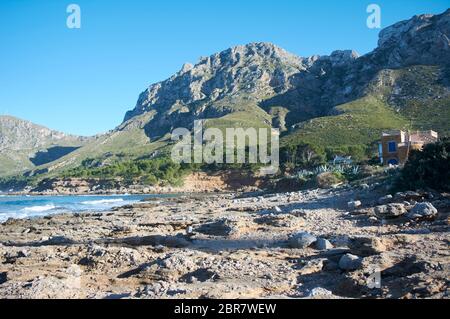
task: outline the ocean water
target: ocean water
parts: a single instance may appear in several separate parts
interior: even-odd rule
[[[40,217],[48,215],[64,213],[97,212],[107,211],[113,208],[135,203],[147,198],[157,198],[164,197],[164,195],[121,195],[99,196],[22,196],[18,196],[0,195],[0,223],[10,218],[15,218],[19,219],[23,218]]]

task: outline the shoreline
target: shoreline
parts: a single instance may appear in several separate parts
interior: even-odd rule
[[[195,194],[164,198],[159,202],[145,201],[99,213],[58,214],[30,219],[14,219],[0,224],[0,272],[5,280],[0,283],[0,298],[89,298],[98,299],[119,297],[133,299],[242,298],[449,298],[450,254],[448,249],[450,200],[448,194],[431,200],[440,212],[433,219],[412,221],[403,216],[390,219],[381,219],[374,214],[384,193],[378,190],[344,189],[315,190],[260,195],[250,194]],[[381,288],[372,289],[367,286],[367,277],[373,267],[382,272]],[[353,210],[348,207],[357,198],[362,204]],[[412,200],[411,194],[405,196],[403,201]],[[394,206],[399,200],[390,199]]]

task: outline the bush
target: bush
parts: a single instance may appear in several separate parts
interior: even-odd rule
[[[450,139],[447,138],[436,143],[426,145],[422,151],[412,151],[407,162],[401,171],[396,183],[396,188],[404,190],[412,190],[429,187],[430,188],[441,191],[450,191]]]
[[[322,164],[326,162],[326,156],[324,151],[321,147],[310,144],[304,144],[292,145],[293,144],[280,148],[280,160],[283,166],[287,171],[292,170],[297,167],[306,168],[310,168]]]
[[[107,166],[99,167],[95,165],[92,168],[92,160],[84,161],[81,166],[63,173],[63,177],[69,178],[73,177],[82,178],[122,178],[126,184],[132,185],[137,181],[147,185],[156,185],[160,183],[171,185],[180,185],[184,176],[190,172],[191,168],[188,166],[182,166],[172,161],[168,158],[160,158],[156,159],[148,159],[121,161],[113,163]]]
[[[317,175],[316,179],[317,185],[321,188],[329,188],[333,186],[334,185],[341,183],[344,179],[341,173],[335,172],[325,172],[318,175]]]

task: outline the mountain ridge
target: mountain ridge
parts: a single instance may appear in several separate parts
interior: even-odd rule
[[[439,15],[418,15],[408,20],[402,21],[381,30],[377,48],[361,57],[354,50],[337,50],[326,56],[299,57],[271,43],[262,42],[236,46],[204,58],[194,65],[184,65],[182,70],[168,79],[152,85],[141,94],[134,109],[126,113],[125,122],[145,112],[155,111],[149,125],[149,137],[157,138],[184,122],[191,122],[196,118],[207,118],[225,116],[233,111],[233,103],[228,102],[229,109],[224,111],[219,107],[215,107],[214,103],[219,103],[225,97],[232,98],[239,94],[261,105],[264,110],[270,114],[270,107],[288,104],[293,114],[288,121],[288,125],[294,125],[299,122],[324,115],[335,106],[349,102],[364,95],[364,90],[372,78],[383,69],[398,68],[421,64],[447,64],[450,59],[449,39],[450,9]],[[276,120],[283,123],[284,118]]]
[[[337,50],[326,56],[299,57],[271,43],[257,42],[236,46],[200,59],[195,65],[185,63],[179,71],[167,79],[151,85],[140,94],[134,108],[125,114],[123,123],[108,133],[91,138],[80,148],[57,160],[37,167],[46,171],[58,171],[78,165],[86,158],[98,157],[106,164],[118,157],[132,158],[148,156],[167,144],[168,135],[174,128],[183,127],[192,128],[193,120],[204,119],[207,123],[220,126],[242,123],[249,126],[272,126],[280,129],[291,143],[311,142],[315,136],[320,136],[319,140],[326,140],[325,129],[317,131],[327,121],[344,135],[342,140],[331,139],[338,144],[353,143],[371,143],[383,128],[402,128],[414,115],[417,128],[435,128],[448,135],[449,124],[445,119],[450,112],[450,9],[439,15],[419,15],[385,28],[380,33],[378,45],[373,51],[361,56],[353,50]],[[345,118],[360,119],[348,127]],[[364,107],[376,114],[364,114]],[[375,121],[376,117],[384,118],[385,122]],[[373,115],[373,125],[367,120]],[[239,121],[240,116],[245,116],[245,121]],[[399,119],[392,122],[389,117]]]
[[[43,164],[54,161],[60,157],[67,155],[71,151],[85,144],[90,138],[71,135],[56,131],[10,115],[0,115],[0,161],[3,163],[0,166],[0,175],[13,174],[24,170],[33,168],[36,165],[32,162]]]

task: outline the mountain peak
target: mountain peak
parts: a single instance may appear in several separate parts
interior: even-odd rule
[[[256,100],[264,96],[269,96],[287,90],[289,86],[289,77],[303,70],[310,61],[302,59],[271,43],[263,42],[255,42],[244,45],[235,46],[207,57],[202,57],[196,65],[184,64],[180,71],[168,79],[152,85],[140,95],[136,107],[131,111],[127,112],[124,122],[136,116],[152,110],[166,112],[174,116],[180,113],[190,113],[199,111],[189,107],[192,103],[201,101],[205,103],[217,101],[225,97],[229,97],[238,94],[245,94]]]
[[[450,31],[450,9],[439,15],[424,14],[422,15],[417,15],[408,20],[399,22],[382,30],[379,35],[378,48],[375,53],[382,52],[385,56],[386,62],[389,67],[398,67],[402,65],[448,63],[450,60],[450,41],[449,37]]]
[[[358,96],[364,92],[364,85],[382,69],[399,68],[411,65],[423,65],[448,64],[450,60],[450,9],[439,15],[422,15],[394,24],[380,32],[379,46],[372,52],[360,57],[355,50],[337,50],[326,56],[299,57],[269,42],[256,42],[234,46],[225,50],[200,59],[195,65],[185,64],[178,73],[166,80],[152,85],[141,94],[134,109],[126,113],[125,122],[144,113],[151,113],[146,131],[151,138],[162,136],[176,125],[186,125],[194,119],[224,116],[248,104],[278,107],[284,103],[295,105],[296,112],[291,112],[290,117],[299,120],[322,114],[328,109]]]

